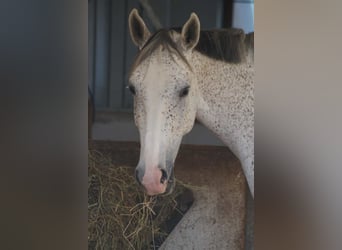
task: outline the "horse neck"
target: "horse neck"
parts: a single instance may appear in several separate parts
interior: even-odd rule
[[[233,152],[240,160],[250,153],[244,149],[251,139],[254,134],[253,128],[254,124],[254,88],[253,84],[254,68],[252,62],[248,58],[247,62],[236,64],[231,64],[213,59],[207,57],[197,52],[193,52],[192,59],[192,65],[198,80],[199,96],[197,113],[196,118],[219,137]]]

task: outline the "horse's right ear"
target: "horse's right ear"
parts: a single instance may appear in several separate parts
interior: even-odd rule
[[[133,43],[141,49],[149,38],[151,34],[147,27],[146,26],[143,20],[140,16],[137,10],[135,8],[130,12],[128,21],[130,34],[132,39]]]
[[[186,50],[190,50],[194,48],[197,44],[199,40],[200,34],[200,22],[198,17],[195,13],[191,13],[189,20],[186,22],[182,28],[181,34],[182,44],[184,49]]]

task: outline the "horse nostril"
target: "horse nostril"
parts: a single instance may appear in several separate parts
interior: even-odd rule
[[[167,179],[167,172],[163,169],[161,169],[162,175],[160,182],[160,183],[164,184],[164,183]]]

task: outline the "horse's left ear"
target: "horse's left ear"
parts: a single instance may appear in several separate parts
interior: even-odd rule
[[[195,13],[191,13],[189,20],[183,25],[181,34],[182,44],[183,48],[186,50],[190,50],[194,48],[197,44],[199,40],[200,34],[200,22],[198,17]]]

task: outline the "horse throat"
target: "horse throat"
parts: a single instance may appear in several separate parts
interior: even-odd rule
[[[236,64],[231,64],[219,61],[200,55],[195,55],[193,59],[194,70],[197,77],[199,93],[198,107],[196,117],[200,122],[217,135],[230,149],[239,159],[243,166],[247,178],[254,178],[250,173],[254,173],[254,70],[253,65],[248,62]],[[247,182],[252,183],[252,181]]]

